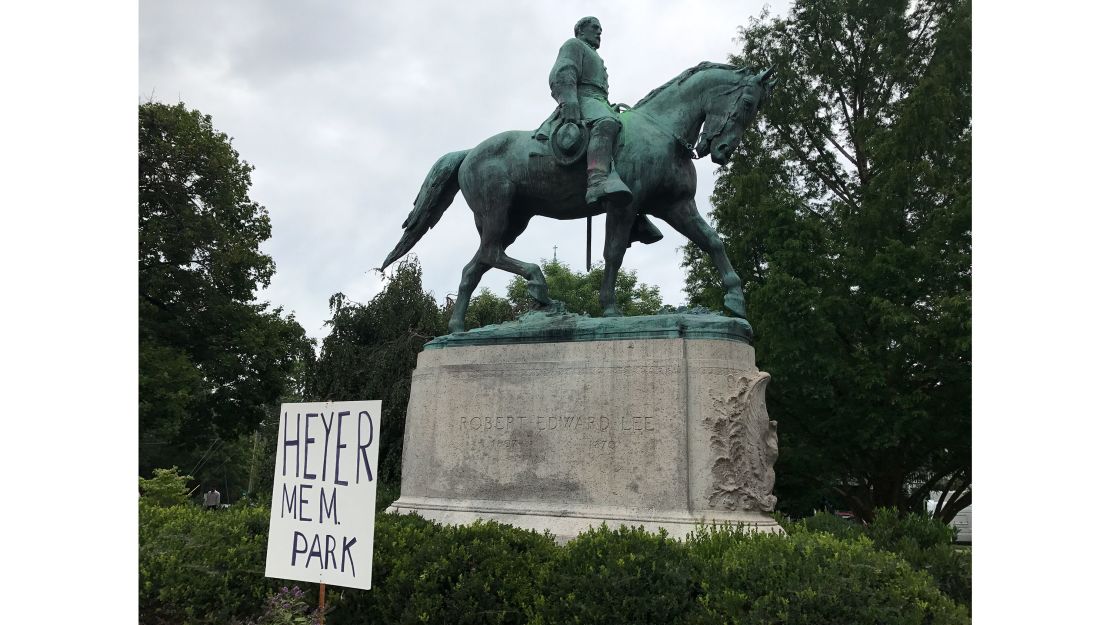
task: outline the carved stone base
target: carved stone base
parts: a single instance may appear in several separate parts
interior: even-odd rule
[[[699,523],[742,524],[758,531],[782,531],[769,514],[777,501],[772,493],[777,445],[775,422],[768,420],[763,395],[769,376],[756,370],[752,346],[741,340],[690,338],[659,338],[454,346],[422,351],[413,378],[406,427],[401,497],[388,509],[449,523],[467,523],[479,518],[501,521],[529,529],[550,530],[563,542],[592,526],[641,526],[683,537]]]

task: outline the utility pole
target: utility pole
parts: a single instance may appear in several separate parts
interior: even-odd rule
[[[557,262],[557,244],[553,246],[553,262]]]

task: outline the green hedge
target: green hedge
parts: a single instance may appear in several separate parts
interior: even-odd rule
[[[236,507],[220,510],[205,510],[193,504],[159,507],[141,501],[139,512],[139,593],[140,621],[145,625],[159,625],[163,623],[227,623],[234,618],[244,618],[259,612],[268,594],[283,584],[264,577],[269,509],[258,507]]]
[[[896,554],[917,570],[924,572],[931,576],[941,591],[961,605],[971,607],[972,594],[971,585],[971,551],[953,548],[955,530],[940,521],[918,514],[901,515],[895,509],[879,509],[872,524],[865,526],[845,520],[832,514],[823,512],[795,522],[783,522],[784,529],[795,536],[801,533],[826,533],[848,541],[865,537],[871,540],[875,549]]]
[[[601,625],[620,623],[680,623],[696,610],[705,570],[686,546],[666,536],[624,527],[615,530],[604,527],[585,532],[558,551],[547,567],[538,572],[539,585],[530,623],[557,625],[568,623],[595,623]]]
[[[666,536],[633,529],[593,529],[561,547],[551,537],[489,522],[449,528],[416,517],[379,514],[376,526],[372,590],[328,588],[329,623],[517,623],[534,625],[572,623],[784,623],[919,624],[969,623],[968,611],[939,590],[933,578],[894,553],[875,548],[876,542],[865,536],[839,538],[826,532],[795,528],[788,535],[753,535],[727,530],[704,530],[682,543]],[[210,513],[190,506],[161,508],[140,506],[140,615],[142,624],[226,623],[259,617],[269,595],[282,586],[299,586],[314,600],[316,585],[263,578],[268,509],[244,507]]]
[[[549,537],[494,523],[481,523],[460,527],[443,527],[412,515],[403,516],[383,514],[376,521],[372,589],[368,591],[344,589],[338,596],[333,621],[340,623],[524,623],[538,586],[535,574],[551,561],[558,548]]]
[[[690,549],[715,573],[705,579],[701,610],[689,623],[775,623],[808,624],[850,623],[856,625],[969,623],[966,610],[957,606],[937,588],[932,579],[893,554],[875,550],[868,539],[845,540],[820,532],[784,536],[739,534],[735,531],[726,529],[702,532],[690,542]]]

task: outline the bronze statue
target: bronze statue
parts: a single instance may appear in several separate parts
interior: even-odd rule
[[[460,189],[474,214],[481,241],[478,251],[464,268],[449,328],[453,332],[463,332],[465,311],[483,273],[494,267],[525,277],[529,294],[545,309],[553,306],[540,266],[509,257],[504,250],[523,232],[533,215],[569,220],[606,213],[605,270],[599,297],[606,316],[620,315],[614,295],[616,277],[639,217],[650,215],[662,219],[710,255],[726,286],[725,308],[742,318],[747,318],[741,280],[733,268],[715,231],[702,219],[695,206],[696,172],[690,159],[709,155],[715,164],[726,164],[742,133],[774,87],[771,69],[758,72],[725,64],[702,62],[649,93],[633,107],[618,113],[607,103],[607,74],[595,50],[600,41],[601,27],[595,18],[585,18],[576,25],[576,38],[565,43],[551,73],[552,91],[560,107],[537,132],[511,131],[500,133],[467,150],[446,154],[433,165],[403,225],[405,233],[382,265],[382,270],[409,251],[440,218]],[[650,240],[651,232],[641,224],[636,233]],[[579,120],[587,120],[588,145],[582,150],[586,138]]]

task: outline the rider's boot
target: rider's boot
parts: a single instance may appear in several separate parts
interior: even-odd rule
[[[587,150],[587,181],[586,204],[593,205],[603,200],[620,209],[632,202],[632,193],[612,166],[614,148],[620,127],[616,121],[604,120],[593,126]]]

